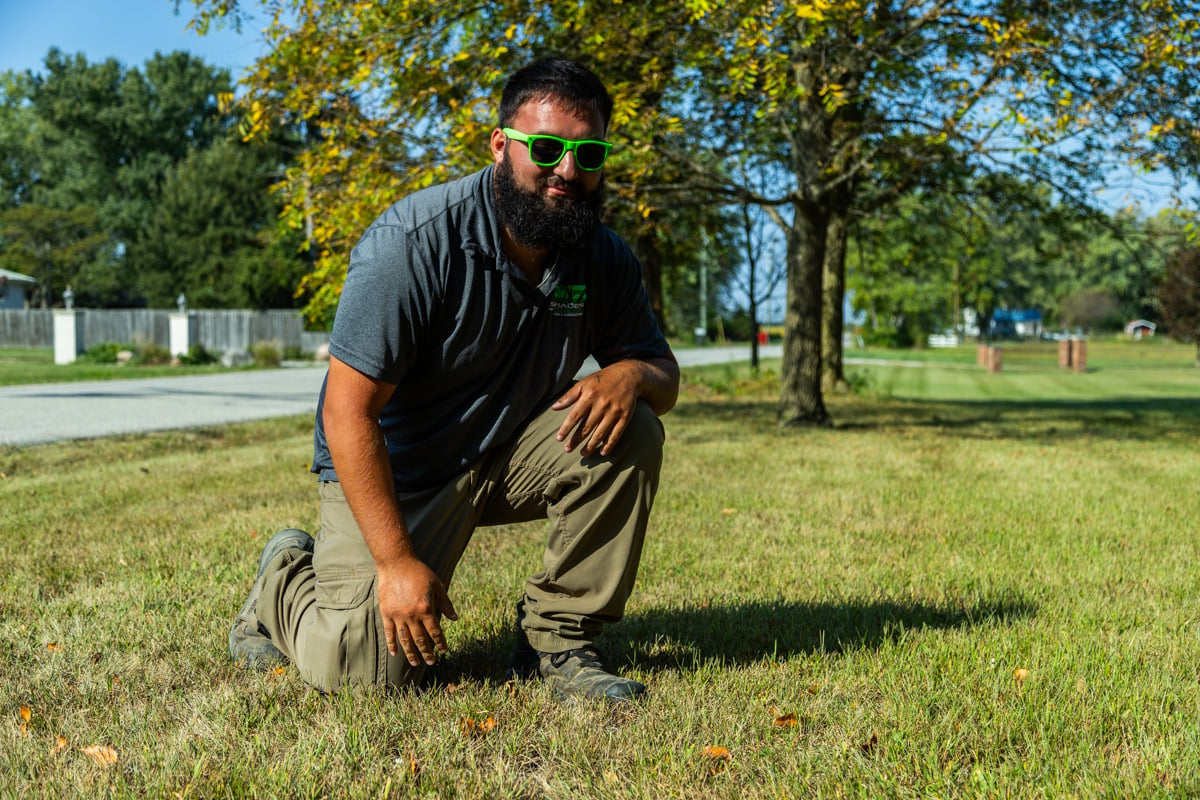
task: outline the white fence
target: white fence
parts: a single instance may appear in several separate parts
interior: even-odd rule
[[[259,342],[278,342],[283,348],[296,347],[305,352],[315,352],[319,345],[328,341],[328,333],[305,331],[303,319],[296,310],[198,310],[187,312],[195,316],[197,341],[207,350],[220,353],[239,348],[246,349]],[[169,348],[169,310],[122,309],[118,310],[84,310],[81,315],[84,349],[103,342],[126,344],[147,343]],[[0,347],[54,348],[53,310],[32,310],[0,310]]]

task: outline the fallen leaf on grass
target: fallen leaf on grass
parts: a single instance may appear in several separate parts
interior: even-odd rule
[[[31,721],[31,717],[32,715],[30,707],[22,704],[19,708],[19,713],[20,717],[23,721],[27,723]]]
[[[28,727],[28,723],[22,722],[20,727],[21,737],[28,737],[29,735]]]
[[[63,647],[55,642],[51,642],[46,645],[48,651],[57,653],[63,651]]]
[[[411,776],[415,779],[419,777],[420,771],[420,766],[415,758],[415,756],[410,753],[408,757]]]
[[[1024,682],[1030,675],[1030,670],[1023,668],[1018,668],[1013,671],[1013,676],[1017,683],[1020,684]]]
[[[277,667],[272,670],[272,674],[276,676],[281,676],[285,675],[287,671],[285,667],[281,665]]]
[[[721,513],[725,515],[732,515],[737,513],[737,509],[728,507],[722,509]]]
[[[55,744],[51,747],[50,752],[51,755],[55,755],[61,752],[66,748],[68,741],[65,736],[58,735]]]
[[[870,739],[866,742],[860,745],[860,751],[865,755],[870,755],[875,749],[878,743],[878,733],[873,731]]]
[[[773,722],[773,727],[798,727],[798,720],[795,713],[788,713],[776,716]]]
[[[116,750],[111,747],[104,745],[93,745],[80,750],[99,766],[107,768],[116,764],[118,760],[118,754]]]
[[[708,745],[703,748],[702,755],[708,759],[708,771],[710,775],[716,775],[726,769],[731,760],[731,753],[728,748],[722,746]]]
[[[471,717],[464,717],[460,719],[460,729],[465,736],[481,736],[486,734],[495,728],[497,723],[493,716],[489,715],[484,719],[478,721]]]

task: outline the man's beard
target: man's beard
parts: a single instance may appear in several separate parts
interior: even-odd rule
[[[590,241],[599,224],[604,197],[603,179],[591,194],[578,197],[561,197],[549,200],[543,191],[550,183],[562,180],[554,175],[539,178],[535,191],[526,191],[517,185],[508,153],[495,169],[495,192],[500,222],[517,243],[529,248],[576,249]]]

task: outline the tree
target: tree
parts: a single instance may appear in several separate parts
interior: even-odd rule
[[[27,204],[0,212],[0,241],[4,245],[0,261],[7,269],[28,274],[39,282],[34,302],[44,308],[49,308],[86,265],[93,260],[110,238],[98,228],[95,209],[83,205],[67,211]]]
[[[359,198],[391,197],[481,163],[488,108],[500,80],[529,55],[561,50],[589,62],[615,83],[615,134],[626,146],[612,171],[648,218],[670,203],[655,196],[756,204],[775,221],[787,242],[788,288],[779,415],[782,424],[829,424],[822,394],[822,305],[839,310],[846,236],[853,222],[947,173],[1020,172],[1049,184],[1055,192],[1084,204],[1113,153],[1156,167],[1159,134],[1186,129],[1192,107],[1169,99],[1194,80],[1200,55],[1188,44],[1199,30],[1194,11],[1172,0],[1077,0],[1024,4],[1003,0],[894,0],[869,4],[856,0],[687,0],[681,6],[594,2],[531,4],[510,0],[445,13],[444,5],[416,0],[373,6],[332,1],[320,3],[267,3],[273,14],[266,35],[273,48],[250,75],[248,132],[260,131],[279,119],[321,120],[322,145],[306,154],[289,180],[289,205],[297,214],[319,209],[326,226],[316,228],[317,268],[310,278],[318,311],[334,306],[348,246],[377,210]],[[195,0],[203,23],[244,13],[237,0]],[[740,169],[747,166],[771,177],[767,190],[745,184]]]
[[[1181,249],[1175,253],[1168,263],[1159,292],[1163,320],[1171,336],[1181,342],[1197,344],[1196,366],[1200,369],[1200,248],[1190,247]]]
[[[78,210],[110,245],[95,251],[97,258],[74,269],[73,289],[80,301],[95,305],[172,305],[187,276],[198,276],[196,293],[188,292],[194,305],[295,305],[295,287],[310,264],[299,254],[300,236],[282,237],[277,224],[279,206],[269,193],[289,162],[290,130],[282,129],[252,147],[228,143],[241,117],[229,109],[233,89],[229,74],[183,52],[155,55],[138,68],[127,69],[113,58],[95,64],[52,48],[45,59],[45,73],[5,76],[0,87],[0,206],[28,209],[16,218],[22,228],[34,228],[33,213],[44,215],[39,231]],[[220,286],[210,293],[198,287],[206,284]]]
[[[167,172],[151,224],[139,244],[139,287],[151,306],[169,307],[182,290],[192,306],[204,308],[285,308],[295,305],[295,291],[308,265],[296,256],[303,239],[298,231],[290,231],[290,237],[278,235],[276,223],[279,208],[269,189],[280,173],[278,149],[269,143],[247,144],[230,140],[219,140],[206,149],[192,151]]]

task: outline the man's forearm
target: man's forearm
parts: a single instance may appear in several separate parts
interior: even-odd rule
[[[639,399],[647,403],[657,415],[662,416],[672,409],[677,401],[680,377],[679,367],[673,356],[650,359],[635,362],[641,371],[638,386]]]
[[[396,497],[390,462],[383,437],[375,420],[359,417],[343,421],[326,414],[325,421],[327,441],[342,490],[376,564],[380,566],[413,556],[413,548]]]

